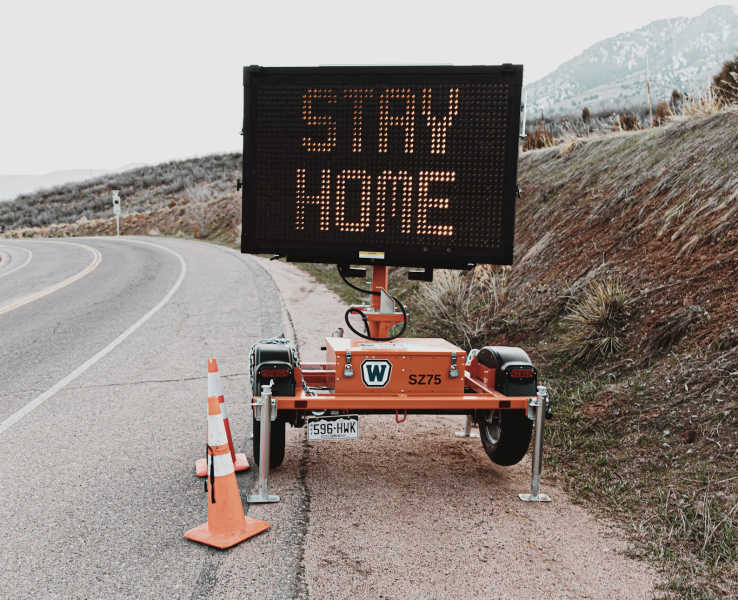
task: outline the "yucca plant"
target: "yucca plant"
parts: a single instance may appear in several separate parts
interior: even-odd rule
[[[614,277],[602,281],[593,280],[574,299],[562,321],[567,328],[562,340],[562,349],[572,362],[576,361],[592,363],[619,352],[623,347],[623,332],[629,316],[628,309],[630,302],[627,292],[620,278]]]

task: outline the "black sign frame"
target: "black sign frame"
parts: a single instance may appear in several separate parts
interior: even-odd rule
[[[517,171],[520,123],[520,98],[522,86],[522,65],[505,64],[497,66],[424,66],[380,67],[244,67],[243,75],[244,93],[242,218],[241,253],[270,253],[285,257],[290,261],[342,264],[378,264],[399,266],[467,269],[477,264],[512,264],[515,215],[515,201],[517,194]],[[335,77],[335,87],[343,86],[342,77],[355,82],[357,76],[371,82],[375,77],[398,81],[404,76],[447,75],[454,81],[466,77],[508,82],[509,87],[504,157],[504,177],[502,203],[502,226],[505,240],[495,248],[463,247],[440,249],[416,246],[410,247],[389,247],[373,246],[363,243],[359,246],[354,242],[331,242],[327,245],[318,246],[314,243],[284,239],[264,239],[250,223],[256,223],[259,209],[258,202],[249,200],[256,194],[254,188],[256,161],[248,158],[256,156],[255,136],[249,134],[256,131],[257,116],[255,94],[260,85],[269,85],[270,81],[286,81],[293,77],[316,76],[316,80],[322,82]],[[381,251],[381,256],[365,252],[360,256],[361,251]]]

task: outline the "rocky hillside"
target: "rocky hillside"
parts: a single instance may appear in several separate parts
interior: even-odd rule
[[[654,105],[661,100],[668,99],[674,88],[684,92],[703,92],[724,61],[733,57],[738,49],[738,9],[730,6],[717,6],[694,18],[678,18],[656,21],[642,28],[601,41],[565,63],[548,76],[527,86],[530,116],[539,116],[542,111],[548,117],[565,114],[579,114],[585,105],[594,112],[630,106],[642,106],[647,103],[646,88],[646,56]]]

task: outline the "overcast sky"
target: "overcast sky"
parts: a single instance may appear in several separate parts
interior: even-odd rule
[[[334,64],[491,64],[524,63],[526,82],[533,82],[599,40],[666,18],[696,15],[717,4],[737,2],[691,0],[595,2],[554,1],[468,2],[460,0],[411,2],[374,0],[360,2],[311,0],[302,2],[168,2],[123,0],[108,2],[4,0],[0,3],[0,174],[46,172],[65,169],[115,168],[132,163],[149,163],[239,149],[242,105],[242,66],[252,64],[271,66]]]

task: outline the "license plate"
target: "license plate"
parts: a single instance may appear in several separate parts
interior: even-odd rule
[[[352,439],[358,439],[359,435],[359,420],[358,415],[326,415],[318,417],[311,417],[307,419],[307,437],[308,441],[318,441]]]

